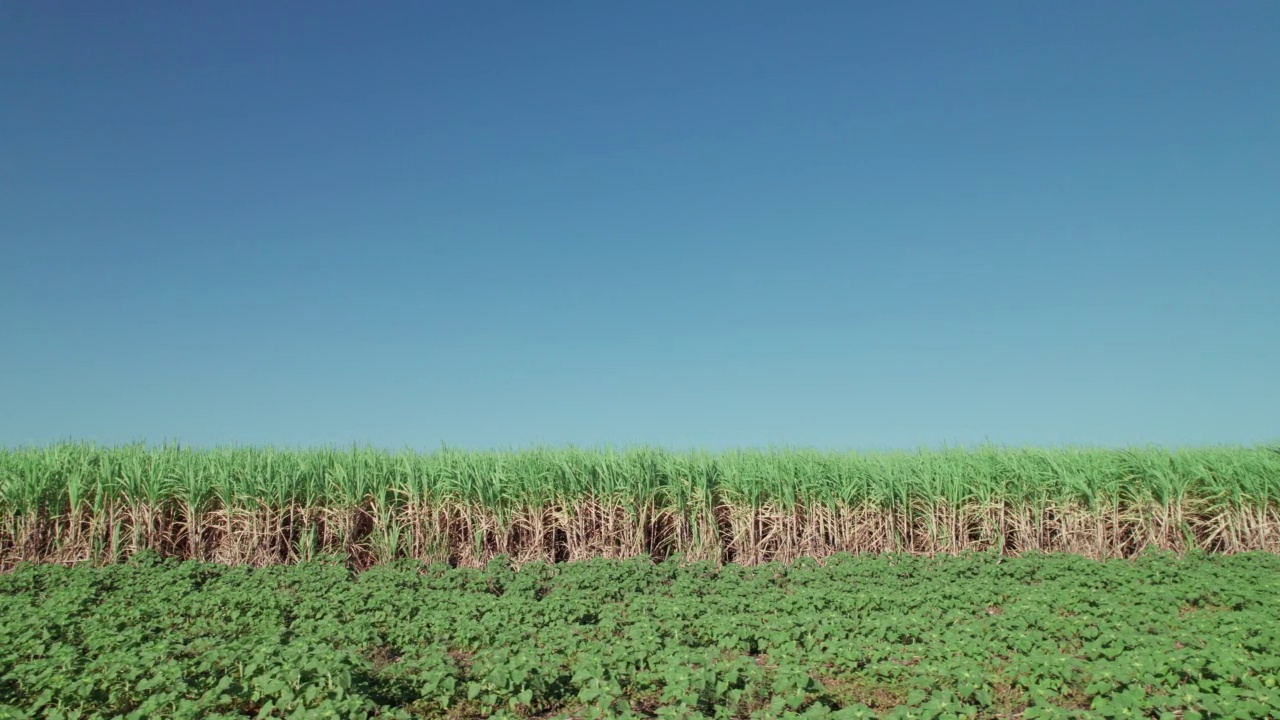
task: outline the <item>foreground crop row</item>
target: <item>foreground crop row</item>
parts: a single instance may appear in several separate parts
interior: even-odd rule
[[[387,453],[375,451],[236,449],[201,451],[173,448],[64,446],[0,451],[0,570],[21,562],[113,562],[147,549],[184,558],[256,565],[297,562],[336,552],[358,567],[408,558],[479,568],[501,554],[521,561],[673,556],[743,564],[825,557],[840,552],[1068,552],[1095,558],[1130,557],[1148,548],[1232,553],[1253,550],[1280,552],[1280,451],[1272,448],[1134,449],[1130,450],[998,449],[869,454],[806,451],[677,453],[642,448],[617,452],[556,449],[498,452]]]
[[[0,716],[53,718],[436,717],[779,717],[848,718],[1083,717],[1256,718],[1280,715],[1280,556],[1256,554],[1178,558],[1162,554],[1101,562],[1065,555],[1016,558],[967,554],[956,557],[838,556],[821,566],[809,561],[751,567],[599,560],[580,563],[461,569],[402,562],[354,574],[340,564],[314,563],[258,569],[143,557],[103,568],[24,565],[0,580]]]

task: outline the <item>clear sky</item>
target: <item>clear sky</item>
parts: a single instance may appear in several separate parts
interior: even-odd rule
[[[1086,2],[731,2],[13,2],[0,4],[0,446],[69,439],[230,444],[520,447],[532,444],[906,448],[952,444],[1250,444],[1280,439],[1280,5],[1276,0]]]

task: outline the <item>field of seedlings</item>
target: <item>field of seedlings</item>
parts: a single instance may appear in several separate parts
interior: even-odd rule
[[[25,561],[63,563],[120,561],[145,550],[179,558],[258,566],[293,563],[336,553],[357,569],[405,558],[477,568],[502,555],[518,563],[646,556],[749,565],[852,553],[1066,552],[1096,559],[1132,556],[1146,549],[1232,553],[1254,550],[1280,552],[1280,448],[981,449],[859,454],[797,450],[682,453],[642,448],[617,451],[546,449],[500,452],[389,453],[372,450],[193,449],[133,446],[107,448],[69,444],[0,451],[0,569]]]
[[[99,566],[24,565],[0,578],[0,717],[9,718],[456,718],[869,718],[954,720],[964,718],[1240,718],[1280,718],[1280,555],[1144,554],[1134,559],[1095,561],[1072,555],[847,556],[752,566],[613,560],[458,568],[403,560],[357,573],[338,560],[261,568],[184,561],[143,553],[128,562]]]

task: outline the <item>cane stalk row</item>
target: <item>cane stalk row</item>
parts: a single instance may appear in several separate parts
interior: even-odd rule
[[[1255,550],[1280,552],[1280,452],[1273,448],[1065,449],[984,448],[890,453],[839,453],[804,450],[677,452],[646,448],[615,451],[566,448],[492,452],[391,453],[368,449],[287,451],[268,448],[214,449],[70,444],[0,451],[0,569],[22,562],[115,562],[147,549],[186,558],[262,566],[337,554],[359,567],[408,558],[477,567],[500,555],[519,562],[651,556],[752,564],[853,553],[1067,552],[1094,558],[1129,557],[1148,549],[1231,553]]]

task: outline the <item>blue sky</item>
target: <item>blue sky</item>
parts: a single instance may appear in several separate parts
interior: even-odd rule
[[[1019,444],[1258,443],[1280,438],[1280,2],[1266,1],[1163,2],[955,2],[341,3],[6,3],[0,12],[0,445],[72,440],[233,444],[511,447],[532,444],[893,448],[984,442]]]

